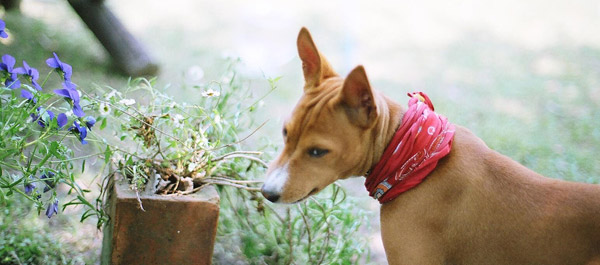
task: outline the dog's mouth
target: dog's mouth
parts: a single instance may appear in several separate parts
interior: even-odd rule
[[[318,192],[320,190],[317,188],[313,188],[306,196],[294,202],[294,203],[298,203],[305,200],[306,199],[311,196]]]

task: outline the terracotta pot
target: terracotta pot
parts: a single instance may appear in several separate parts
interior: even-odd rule
[[[195,264],[210,264],[214,247],[219,211],[219,196],[214,187],[206,186],[197,192],[190,195],[170,196],[151,194],[139,194],[144,211],[141,207],[135,192],[130,189],[127,180],[116,174],[111,181],[107,202],[110,221],[105,225],[101,260],[102,264]]]

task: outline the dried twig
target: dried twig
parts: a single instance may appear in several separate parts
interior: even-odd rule
[[[329,222],[325,216],[324,221],[327,226],[327,228],[325,240],[321,249],[326,249],[326,247],[329,243],[329,240],[331,236],[331,231],[330,233],[331,226]],[[324,215],[326,212],[326,211],[320,203],[318,203],[314,197],[309,197],[309,199],[313,200],[317,206],[321,209],[321,210]],[[321,256],[317,264],[322,264],[323,261],[327,252],[326,251],[322,251]]]
[[[227,158],[238,155],[261,155],[262,153],[263,152],[253,151],[234,151],[232,152],[231,152],[215,158],[210,161],[215,162],[225,159],[226,158]]]
[[[252,192],[260,192],[261,189],[259,188],[250,187],[233,183],[220,181],[205,181],[205,183],[209,184],[213,184],[230,186],[234,187]]]
[[[218,150],[220,149],[229,147],[240,143],[248,139],[249,138],[265,125],[268,121],[268,120],[259,125],[254,131],[253,131],[247,136],[233,143],[228,144],[218,147],[217,147],[213,149],[209,151],[212,151]]]
[[[210,177],[210,179],[220,180],[227,181],[238,184],[256,184],[263,183],[263,181],[257,180],[238,180],[226,178],[220,177]]]
[[[294,245],[292,241],[292,236],[291,215],[290,208],[289,206],[286,210],[287,215],[287,219],[288,237],[289,250],[290,252],[289,259],[287,265],[292,264],[293,260],[293,247]]]
[[[145,208],[144,210],[141,199],[139,195],[139,192],[137,188],[135,190],[136,194],[136,198],[139,204],[141,210],[145,212]]]
[[[262,153],[263,152],[247,151],[236,151],[229,153],[216,158],[210,161],[212,162],[216,162],[221,161],[225,159],[239,158],[243,158],[249,160],[257,162],[267,169],[268,165],[268,164],[259,158],[249,155],[261,155]]]
[[[311,250],[312,238],[310,228],[311,227],[308,222],[307,218],[303,211],[302,206],[301,208],[300,204],[297,204],[298,210],[302,218],[306,228],[306,230],[308,237],[308,247],[307,245],[308,250],[309,264],[313,264],[312,256],[310,252]],[[306,208],[306,203],[305,206]]]
[[[142,123],[147,126],[148,126],[172,139],[180,143],[184,143],[181,140],[157,128],[148,123],[142,119],[139,118],[134,115],[131,114],[125,110],[113,104],[108,101],[100,99],[96,97],[93,97],[89,94],[83,90],[78,90],[85,94],[89,97],[94,99],[95,100],[106,104],[112,107],[113,107],[126,115]],[[137,110],[133,108],[129,108],[131,109],[138,113],[138,115],[146,117],[145,116]]]

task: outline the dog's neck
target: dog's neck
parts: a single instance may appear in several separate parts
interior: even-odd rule
[[[373,90],[378,113],[379,114],[377,122],[371,130],[371,139],[372,147],[364,159],[365,163],[361,169],[363,174],[370,170],[381,158],[384,151],[393,137],[396,131],[399,127],[403,116],[406,111],[404,107],[388,97]]]

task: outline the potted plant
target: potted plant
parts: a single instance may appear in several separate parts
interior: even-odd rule
[[[261,152],[241,150],[236,126],[244,126],[238,118],[241,105],[232,110],[231,100],[240,100],[236,96],[236,86],[232,86],[225,92],[211,88],[201,91],[202,97],[197,105],[176,104],[169,96],[154,89],[151,80],[139,79],[131,81],[124,93],[109,89],[103,99],[95,97],[97,106],[103,114],[98,119],[101,124],[110,124],[114,118],[121,124],[117,141],[125,144],[108,146],[105,153],[112,158],[114,169],[105,188],[108,214],[111,218],[104,230],[102,264],[207,264],[211,261],[219,211],[219,197],[214,187],[208,184],[228,185],[258,191],[253,185],[259,181],[241,180],[237,173],[229,172],[233,163],[244,163],[246,167],[265,167],[265,163],[257,157]],[[141,93],[147,95],[143,106],[136,105],[135,100],[127,98],[129,94]]]
[[[97,217],[99,228],[105,226],[102,262],[109,264],[166,264],[208,264],[211,260],[219,212],[219,197],[213,184],[228,185],[253,191],[259,190],[253,186],[257,181],[239,179],[241,174],[232,171],[233,164],[242,165],[248,169],[266,166],[257,156],[260,152],[240,150],[242,141],[237,134],[240,126],[250,126],[239,118],[239,112],[247,110],[245,106],[228,102],[244,95],[233,86],[221,95],[220,83],[212,83],[197,89],[201,96],[197,105],[177,104],[167,95],[152,88],[153,80],[139,79],[131,80],[123,92],[110,88],[98,88],[93,92],[84,92],[73,81],[73,68],[54,54],[46,62],[51,69],[46,78],[40,79],[39,72],[24,61],[20,64],[12,55],[4,54],[0,63],[0,103],[2,107],[0,111],[2,162],[0,166],[0,195],[3,200],[14,194],[20,194],[35,203],[39,212],[44,211],[49,219],[60,212],[58,208],[81,204],[85,208],[81,221],[93,216]],[[75,162],[82,161],[81,170],[85,169],[86,158],[101,157],[110,168],[102,186],[100,198],[90,202],[86,195],[92,191],[80,187],[76,181]],[[50,90],[43,88],[55,72],[62,88]],[[67,193],[76,196],[66,203],[59,203],[61,185],[68,186]],[[145,104],[137,104],[135,99],[126,97],[136,93]],[[77,145],[85,147],[82,154],[72,147]],[[106,171],[102,167],[97,169],[101,173]],[[97,154],[94,149],[103,150]]]

